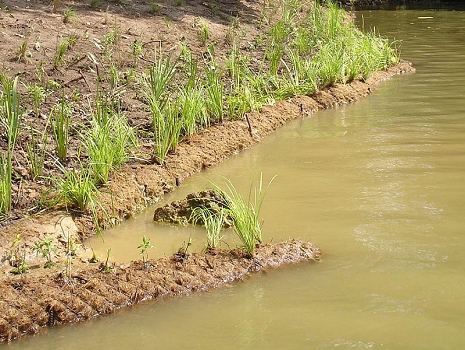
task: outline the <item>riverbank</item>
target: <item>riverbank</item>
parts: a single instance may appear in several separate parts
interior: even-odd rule
[[[394,45],[374,34],[364,35],[352,25],[346,12],[334,5],[326,9],[313,3],[284,3],[280,6],[272,5],[218,3],[213,8],[191,3],[127,4],[122,2],[117,6],[109,2],[103,13],[103,4],[53,4],[52,8],[39,3],[6,2],[0,16],[5,24],[2,33],[2,61],[9,63],[2,71],[2,109],[12,111],[2,126],[1,150],[2,162],[0,209],[0,251],[2,270],[27,271],[27,265],[42,264],[51,259],[62,262],[68,253],[78,251],[85,238],[138,212],[174,188],[192,174],[209,167],[254,144],[288,120],[309,115],[318,109],[352,101],[369,93],[378,82],[394,74],[412,70],[408,64],[402,63],[384,73],[371,73],[394,65],[399,60]],[[150,27],[159,28],[158,34],[151,33]],[[53,40],[56,27],[62,33]]]
[[[8,76],[19,76],[25,85],[17,85],[28,101],[24,123],[31,127],[21,129],[13,158],[13,208],[5,214],[0,232],[1,279],[5,292],[2,302],[0,337],[6,340],[37,331],[39,327],[84,319],[158,295],[153,291],[138,292],[137,288],[153,282],[140,278],[131,297],[116,293],[114,307],[103,304],[90,309],[79,300],[70,299],[69,306],[63,307],[64,300],[51,298],[57,294],[56,289],[46,290],[31,305],[24,301],[24,293],[39,290],[41,286],[53,284],[57,288],[68,288],[71,295],[81,288],[90,299],[107,300],[105,288],[95,287],[95,279],[108,278],[108,284],[115,284],[123,274],[127,279],[128,271],[136,271],[141,262],[136,262],[120,270],[116,264],[94,264],[91,252],[85,249],[85,238],[95,234],[98,227],[114,225],[160,199],[191,175],[212,166],[253,145],[291,119],[308,117],[317,110],[351,102],[369,94],[380,82],[397,74],[414,71],[409,63],[392,64],[386,70],[369,74],[343,75],[314,92],[309,80],[299,77],[294,85],[287,83],[291,75],[286,60],[279,61],[273,75],[267,75],[258,66],[264,55],[265,46],[259,46],[260,35],[254,38],[250,34],[258,31],[269,33],[275,28],[274,15],[283,16],[282,10],[272,14],[273,8],[267,8],[263,17],[259,5],[238,3],[234,10],[237,17],[230,17],[231,5],[226,3],[200,5],[187,3],[177,5],[162,3],[155,5],[143,3],[134,8],[124,2],[107,12],[76,6],[78,15],[39,4],[12,5],[8,2],[8,10],[1,14],[10,32],[6,37],[3,61],[11,63],[7,70]],[[276,93],[265,96],[269,105],[255,102],[243,91],[249,110],[242,110],[237,104],[232,110],[240,116],[236,118],[213,119],[201,127],[195,126],[195,133],[185,134],[182,141],[164,154],[153,152],[159,145],[151,135],[154,122],[145,97],[138,92],[141,86],[133,74],[155,64],[153,56],[136,52],[139,46],[153,52],[161,46],[166,50],[179,53],[188,41],[191,54],[206,64],[207,73],[213,50],[220,63],[226,64],[234,35],[241,36],[239,57],[248,57],[258,76],[263,73],[269,84],[278,84],[278,91],[285,99],[277,102]],[[88,106],[103,84],[110,103],[117,101],[118,110],[126,115],[130,126],[137,129],[138,145],[131,150],[126,162],[111,171],[108,178],[90,198],[95,207],[80,207],[62,198],[56,184],[85,172],[82,162],[91,165],[89,148],[84,150],[81,130],[92,124],[96,111]],[[69,144],[64,161],[59,162],[57,123],[60,113],[66,110],[65,98],[73,103]],[[317,258],[319,251],[307,243],[284,243],[284,250],[273,253],[284,263],[288,254],[300,256],[293,261]],[[57,27],[67,33],[67,43],[79,31],[77,45],[64,50],[70,56],[60,63],[60,41],[65,35],[50,41]],[[34,176],[31,158],[44,152],[41,176]],[[225,253],[233,265],[242,266],[244,258],[234,253]],[[45,88],[46,96],[42,101],[39,93],[32,93],[28,86]],[[234,75],[224,74],[228,86],[234,86]],[[41,267],[50,260],[56,266],[51,271]],[[153,25],[160,29],[160,33],[147,35]],[[46,138],[34,143],[34,137],[44,137],[55,142],[48,142]],[[3,137],[2,150],[10,146]],[[309,89],[307,95],[299,95],[304,87]],[[257,255],[246,264],[253,264],[259,259]],[[12,55],[11,47],[21,48]],[[275,80],[278,75],[284,76],[286,80]],[[243,80],[238,86],[249,86]],[[210,259],[195,255],[195,259]],[[275,266],[264,262],[263,267]],[[186,74],[180,65],[177,70]],[[237,97],[235,89],[230,96]],[[306,246],[301,257],[302,244]],[[127,52],[136,53],[128,58]],[[81,314],[79,308],[88,310]]]

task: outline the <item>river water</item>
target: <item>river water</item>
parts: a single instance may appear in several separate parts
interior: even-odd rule
[[[183,298],[144,303],[86,323],[47,330],[39,336],[27,337],[9,345],[13,349],[180,349],[324,349],[337,347],[346,349],[464,349],[465,342],[465,11],[402,10],[356,12],[357,22],[367,30],[373,27],[383,35],[400,41],[402,57],[414,63],[418,73],[396,77],[381,84],[374,94],[353,104],[318,112],[310,118],[294,121],[257,145],[217,167],[193,177],[165,199],[162,204],[208,186],[211,179],[219,182],[219,175],[229,178],[241,192],[247,193],[251,182],[263,173],[266,182],[277,175],[268,190],[263,209],[264,241],[297,238],[314,242],[324,253],[321,263],[304,263],[256,275],[226,288]],[[105,245],[98,238],[90,243],[103,256],[107,247],[112,247],[110,260],[123,261],[139,258],[137,248],[145,234],[157,248],[149,252],[151,257],[170,254],[191,237],[197,250],[204,244],[203,230],[156,225],[151,222],[152,207],[146,213],[105,234]],[[235,244],[229,232],[226,239]]]

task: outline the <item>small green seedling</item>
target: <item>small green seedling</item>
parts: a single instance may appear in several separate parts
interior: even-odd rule
[[[100,270],[105,273],[109,273],[113,271],[114,267],[114,264],[110,264],[109,261],[109,257],[111,252],[111,248],[109,248],[108,247],[107,252],[105,263],[101,263],[100,266]]]
[[[156,247],[150,244],[150,239],[147,239],[145,235],[144,235],[141,243],[138,247],[139,251],[139,253],[142,257],[144,265],[145,264],[147,263],[149,257],[148,253],[148,249],[152,249]]]
[[[19,248],[18,244],[20,243],[21,239],[21,234],[17,234],[15,238],[10,246],[10,252],[8,258],[10,266],[14,267],[10,272],[15,275],[19,274],[23,274],[29,270],[29,266],[25,259],[25,255],[21,256],[19,252]]]
[[[55,264],[52,260],[52,254],[56,253],[57,247],[52,243],[52,239],[44,236],[42,240],[34,243],[35,245],[34,250],[38,252],[37,253],[42,255],[43,258],[46,258],[46,261],[44,265],[44,268],[50,268],[54,266]]]

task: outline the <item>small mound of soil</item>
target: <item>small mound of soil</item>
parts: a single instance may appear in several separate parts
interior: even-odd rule
[[[154,213],[154,221],[159,222],[182,225],[191,224],[198,224],[203,225],[204,223],[200,220],[197,222],[193,222],[192,214],[196,208],[204,208],[214,213],[219,213],[222,208],[227,208],[227,204],[225,198],[219,193],[213,190],[206,190],[203,191],[192,193],[188,195],[184,199],[170,203],[161,207],[156,209]],[[232,220],[227,215],[224,220],[224,227],[232,227]]]
[[[157,299],[163,297],[187,295],[193,292],[209,290],[242,279],[251,273],[287,264],[305,261],[317,261],[320,257],[320,250],[310,243],[297,240],[290,240],[285,242],[259,245],[253,258],[248,258],[245,253],[239,250],[229,251],[217,251],[213,254],[187,254],[146,261],[137,261],[127,265],[115,266],[88,266],[65,273],[55,273],[35,275],[13,276],[0,282],[0,341],[8,341],[24,335],[37,333],[41,328],[86,320],[102,314],[109,314],[122,307],[135,304],[145,300]]]

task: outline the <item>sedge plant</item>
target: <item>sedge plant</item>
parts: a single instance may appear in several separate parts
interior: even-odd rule
[[[88,168],[68,170],[59,163],[58,164],[58,168],[63,172],[63,178],[59,177],[52,179],[55,183],[57,190],[57,201],[63,203],[66,207],[71,206],[81,211],[85,211],[90,207],[94,210],[98,205],[98,200],[97,200],[99,191],[96,185],[92,171]]]
[[[169,102],[165,104],[163,109],[157,101],[152,100],[150,104],[150,110],[151,110],[154,133],[155,146],[154,153],[156,161],[160,164],[162,164],[169,151],[175,151],[176,147],[180,141],[182,125],[180,117],[180,109],[178,101]]]
[[[12,160],[21,125],[23,110],[20,101],[20,96],[17,91],[18,78],[16,76],[12,81],[3,75],[0,75],[0,81],[4,91],[0,91],[0,127],[1,135],[5,137],[7,141],[6,155],[0,153],[0,215],[5,214],[11,209],[12,203]]]
[[[205,67],[205,73],[206,77],[205,88],[207,92],[207,98],[206,102],[209,114],[211,119],[216,120],[222,122],[224,114],[224,89],[221,81],[222,75],[221,70],[212,58],[209,63]]]
[[[109,174],[111,170],[118,167],[126,161],[129,156],[129,152],[128,148],[131,144],[136,142],[134,131],[128,124],[124,115],[115,112],[108,104],[97,99],[95,108],[89,128],[83,137],[84,145],[89,157],[89,162],[96,183],[101,184],[105,184],[108,180]]]
[[[47,139],[48,141],[47,126],[40,136],[39,140],[37,139],[36,132],[30,124],[30,140],[27,141],[26,145],[26,149],[28,157],[29,167],[31,177],[35,180],[42,176],[45,162]]]
[[[225,216],[226,209],[222,208],[218,211],[215,211],[210,208],[202,207],[196,207],[193,211],[189,220],[196,224],[200,223],[204,225],[206,229],[207,239],[206,247],[207,251],[217,248],[220,243],[222,239],[221,231],[223,227]]]
[[[36,117],[40,116],[39,115],[39,110],[41,105],[45,100],[46,96],[46,92],[44,88],[41,86],[37,84],[28,84],[27,87],[28,93],[31,98],[32,98],[34,106],[34,112]]]
[[[181,104],[180,114],[182,121],[183,134],[187,135],[193,135],[197,130],[197,126],[204,127],[209,126],[209,121],[205,101],[205,90],[201,87],[194,87],[190,88],[187,88],[180,91],[179,103]]]
[[[261,173],[258,187],[251,186],[247,200],[242,196],[234,186],[230,180],[226,179],[224,180],[227,190],[222,190],[219,186],[214,184],[218,192],[222,195],[225,200],[226,208],[226,213],[233,221],[235,231],[243,245],[243,249],[249,257],[254,257],[256,246],[262,242],[262,236],[261,225],[259,217],[266,191],[263,187],[263,177]],[[270,181],[269,186],[274,178]]]
[[[176,74],[176,70],[177,62],[172,63],[169,56],[163,59],[161,55],[155,52],[155,63],[150,67],[148,76],[145,80],[145,94],[149,104],[156,103],[163,109],[165,102],[168,100],[167,91]]]
[[[52,109],[51,114],[49,118],[51,125],[56,146],[57,154],[59,159],[62,163],[66,161],[69,143],[69,133],[71,118],[72,111],[72,107],[65,99],[63,95],[61,100],[59,104],[55,105]]]

